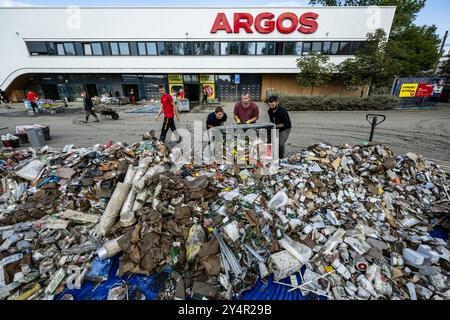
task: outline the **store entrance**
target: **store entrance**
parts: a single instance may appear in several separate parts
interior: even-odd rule
[[[189,103],[191,107],[198,105],[199,105],[200,101],[200,85],[198,84],[185,84],[184,86],[185,94],[185,98],[188,99],[189,99]]]
[[[136,84],[124,84],[123,86],[124,96],[128,96],[131,100],[131,96],[130,94],[132,89],[133,91],[133,96],[135,97],[135,101],[138,101],[139,99],[139,94],[138,85]]]
[[[44,93],[44,97],[47,99],[54,100],[59,100],[60,98],[60,96],[56,84],[42,84],[42,89]]]
[[[86,90],[89,97],[94,97],[98,96],[98,93],[96,84],[86,84]]]

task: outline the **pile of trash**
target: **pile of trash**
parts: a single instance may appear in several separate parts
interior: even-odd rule
[[[450,254],[448,240],[450,203],[449,176],[432,163],[413,153],[395,157],[385,146],[339,146],[315,145],[281,163],[279,169],[271,175],[264,174],[264,168],[211,164],[193,164],[175,165],[167,147],[154,139],[129,146],[119,143],[82,148],[67,147],[62,150],[48,148],[0,153],[0,179],[0,299],[52,299],[64,293],[70,282],[105,281],[109,273],[103,270],[111,259],[119,259],[118,276],[124,278],[132,274],[150,276],[159,273],[162,286],[158,299],[238,299],[260,279],[272,277],[277,284],[301,291],[302,295],[334,299],[449,299]],[[122,299],[127,296],[127,285],[111,288],[107,298]],[[431,236],[437,229],[442,231],[440,238]]]

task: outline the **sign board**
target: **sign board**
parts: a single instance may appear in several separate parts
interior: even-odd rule
[[[183,84],[183,76],[180,74],[169,74],[168,77],[169,83],[174,84]]]
[[[418,97],[429,97],[432,95],[433,91],[433,85],[431,84],[422,83],[418,84],[417,90],[415,96]]]
[[[408,98],[415,97],[419,84],[415,83],[404,83],[406,84],[402,84],[400,92],[399,97],[404,98]]]
[[[208,83],[212,83],[216,82],[214,80],[214,75],[206,74],[201,74],[200,77],[200,82],[201,84],[206,83],[204,84]]]
[[[240,84],[240,74],[235,74],[234,83],[236,84]]]

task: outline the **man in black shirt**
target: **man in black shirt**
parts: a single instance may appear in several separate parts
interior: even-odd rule
[[[227,118],[227,116],[222,107],[218,106],[215,110],[215,112],[212,112],[208,115],[206,124],[208,129],[216,127],[221,126],[226,122]]]
[[[276,96],[271,96],[268,100],[269,109],[268,112],[270,119],[270,121],[276,125],[276,129],[279,129],[279,158],[281,159],[285,157],[285,145],[288,139],[291,129],[291,123],[290,118],[288,112],[284,108],[280,106],[279,98]],[[270,133],[268,136],[270,137]]]

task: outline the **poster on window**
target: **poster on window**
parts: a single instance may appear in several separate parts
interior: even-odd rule
[[[206,84],[202,84],[202,88],[203,94],[207,93],[206,94],[209,100],[210,99],[215,99],[215,87],[214,83],[208,83]]]

